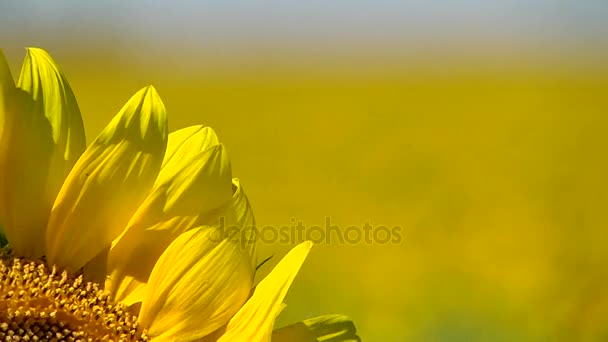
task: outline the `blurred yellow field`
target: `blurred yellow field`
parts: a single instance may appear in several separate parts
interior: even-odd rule
[[[279,325],[330,312],[347,313],[356,323],[362,339],[370,341],[593,341],[608,337],[608,330],[604,323],[608,308],[606,281],[608,205],[608,166],[606,133],[608,126],[608,70],[603,66],[581,65],[576,59],[549,65],[542,59],[465,62],[444,66],[416,59],[397,61],[382,67],[320,59],[316,64],[276,63],[206,60],[203,51],[198,62],[191,56],[185,64],[159,56],[149,57],[149,64],[132,62],[129,58],[97,58],[57,46],[49,46],[72,84],[83,114],[88,142],[94,138],[132,93],[150,83],[157,88],[168,110],[171,130],[198,123],[213,126],[230,154],[234,176],[240,179],[252,202],[258,225],[281,227],[300,221],[306,226],[323,225],[327,217],[342,230],[350,226],[401,226],[404,237],[397,243],[322,243],[315,246],[287,297],[287,307],[278,318]],[[265,275],[297,240],[286,244],[260,244],[260,258],[275,255],[255,278]],[[20,62],[17,55],[10,55],[15,74]]]

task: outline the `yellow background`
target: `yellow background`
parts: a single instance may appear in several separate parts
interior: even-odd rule
[[[150,83],[157,88],[168,110],[171,130],[200,123],[214,127],[232,160],[233,175],[241,180],[253,206],[258,224],[279,227],[300,219],[304,225],[323,225],[326,215],[342,228],[370,221],[371,225],[402,226],[403,241],[399,244],[316,245],[287,296],[287,307],[278,318],[278,326],[326,313],[344,313],[353,318],[364,341],[594,341],[608,338],[606,319],[608,312],[608,181],[608,71],[605,58],[594,58],[585,52],[530,49],[485,51],[481,45],[439,52],[410,54],[398,49],[373,57],[355,54],[305,56],[262,47],[254,52],[218,57],[203,48],[185,53],[175,48],[165,50],[122,49],[108,41],[83,47],[59,39],[38,41],[33,34],[2,46],[17,76],[25,46],[44,44],[67,76],[79,102],[89,143],[135,91]],[[260,276],[270,271],[291,245],[260,245],[260,257],[275,256],[261,268]]]

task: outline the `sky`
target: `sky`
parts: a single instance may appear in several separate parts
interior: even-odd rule
[[[86,43],[92,40],[128,40],[139,45],[193,47],[210,46],[261,47],[265,46],[339,48],[361,47],[368,49],[378,48],[392,50],[406,46],[439,45],[468,42],[490,44],[537,44],[605,47],[608,42],[608,3],[601,1],[568,2],[543,0],[535,1],[488,1],[466,0],[442,1],[368,1],[346,0],[281,1],[275,0],[256,2],[242,0],[218,2],[202,1],[169,2],[147,0],[135,2],[109,1],[102,2],[38,1],[5,2],[0,4],[0,37],[2,41],[32,39],[72,39]]]

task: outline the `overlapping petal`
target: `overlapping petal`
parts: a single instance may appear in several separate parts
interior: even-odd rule
[[[50,123],[54,145],[47,185],[49,195],[54,199],[62,184],[71,169],[86,147],[86,143],[83,123],[78,105],[72,90],[67,81],[47,52],[38,48],[29,48],[22,69],[18,86],[29,94],[34,101],[35,111],[43,113]]]
[[[138,321],[148,329],[148,334],[155,341],[192,341],[207,336],[226,324],[247,299],[250,292],[253,276],[248,257],[233,241],[223,238],[219,228],[201,227],[187,231],[174,240],[158,260],[149,278],[148,288],[154,290],[146,291]]]
[[[116,298],[128,304],[141,300],[142,288],[146,283],[154,265],[162,253],[177,236],[192,228],[203,225],[217,225],[219,218],[219,208],[231,202],[231,173],[229,161],[224,148],[218,141],[212,129],[201,126],[195,126],[176,131],[170,134],[166,157],[159,175],[150,194],[134,215],[123,235],[115,241],[108,255],[107,269],[109,276],[106,282],[106,288],[115,294]]]
[[[0,139],[2,138],[4,130],[6,125],[11,123],[6,123],[7,117],[10,113],[8,111],[11,101],[14,95],[15,89],[15,84],[6,59],[4,53],[0,49]],[[2,144],[2,148],[4,149],[7,147]]]
[[[47,256],[50,263],[71,270],[79,269],[108,246],[123,231],[132,215],[149,193],[158,174],[165,154],[167,142],[167,120],[165,108],[155,89],[150,86],[139,91],[132,97],[104,130],[86,150],[70,172],[58,195],[52,210],[46,234]]]
[[[236,237],[240,244],[242,249],[248,251],[253,268],[255,269],[257,265],[256,245],[257,237],[257,232],[252,208],[239,180],[237,178],[233,178],[232,182],[233,186],[233,196],[230,211],[231,209],[234,220],[234,226],[237,230],[238,237]]]
[[[277,265],[270,274],[261,281],[256,287],[252,296],[234,316],[227,325],[226,331],[217,342],[223,342],[270,341],[274,321],[280,310],[284,299],[290,286],[308,254],[312,246],[312,242],[306,241],[293,248]]]
[[[356,333],[356,329],[354,324],[347,316],[335,314],[333,315],[327,315],[309,319],[275,330],[272,335],[272,342],[315,342],[319,341],[330,342],[360,342],[361,340]]]
[[[23,66],[18,87],[14,87],[13,81],[7,69],[5,61],[1,62],[2,92],[2,149],[0,160],[2,197],[0,201],[7,235],[14,250],[21,255],[38,258],[44,254],[44,240],[39,237],[44,236],[44,232],[52,205],[61,185],[85,146],[84,130],[79,109],[69,84],[48,54],[40,49],[27,49],[27,53]]]
[[[15,85],[6,59],[1,49],[0,51],[0,222],[2,222],[4,218],[6,209],[4,203],[6,195],[5,181],[7,169],[6,168],[6,156],[8,152],[10,137],[10,127],[12,123],[14,112],[10,111],[15,91],[16,93]]]

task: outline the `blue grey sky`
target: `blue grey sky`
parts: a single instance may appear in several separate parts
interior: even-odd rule
[[[82,43],[110,40],[135,42],[135,46],[250,46],[307,46],[329,48],[360,46],[371,48],[393,49],[406,45],[427,44],[438,45],[464,42],[542,44],[572,44],[577,47],[608,45],[608,2],[599,0],[581,1],[542,0],[534,1],[511,0],[395,1],[387,0],[365,1],[352,0],[266,1],[131,1],[32,1],[0,2],[0,41],[20,42],[24,41],[71,40]]]

